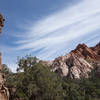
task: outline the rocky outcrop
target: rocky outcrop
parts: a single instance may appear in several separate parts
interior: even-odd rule
[[[46,61],[42,60],[42,64],[50,66],[52,65],[53,61]]]
[[[92,47],[89,48],[87,45],[83,44],[79,44],[76,48],[77,49],[73,50],[68,54],[64,56],[59,57],[54,60],[51,65],[52,71],[55,72],[59,73],[62,77],[69,77],[73,79],[76,78],[86,77],[86,78],[88,77],[88,73],[92,71],[91,70],[94,68],[93,64],[97,63],[95,62],[100,62],[100,44],[99,42],[96,46]],[[98,72],[99,74],[100,70]],[[98,68],[99,70],[100,68]]]
[[[92,64],[94,67],[93,73],[94,72],[96,77],[100,78],[100,61],[98,62],[99,61],[94,62],[96,61],[92,62]]]
[[[2,73],[0,73],[0,100],[9,100],[9,93],[8,88],[5,87],[5,81],[6,83],[5,75]]]
[[[88,71],[89,73],[93,67],[93,66],[88,63],[87,61],[82,58],[77,56],[73,53],[71,53],[67,54],[67,55],[56,58],[51,66],[52,66],[52,71],[55,72],[59,73],[62,77],[69,77],[73,79],[75,78],[79,78],[78,79],[82,77],[86,77],[87,79],[88,75]]]
[[[5,20],[2,15],[1,13],[0,16],[0,34],[3,26],[4,26],[4,22]]]
[[[9,100],[9,93],[8,88],[5,87],[6,79],[5,78],[5,74],[1,72],[2,71],[2,67],[1,67],[0,74],[0,100]],[[2,66],[1,64],[0,62],[0,66]],[[1,54],[0,57],[1,58]],[[1,63],[1,59],[0,60]]]
[[[2,69],[2,63],[1,52],[0,55],[0,72]]]
[[[2,70],[2,57],[0,52],[0,100],[9,100],[9,93],[8,88],[5,87],[5,81],[6,83],[5,74],[1,72]],[[0,32],[1,34],[1,30],[4,25],[3,26],[4,20],[4,19],[2,15],[0,13]]]
[[[99,61],[100,59],[100,41],[96,46],[89,48],[92,49],[95,53],[95,54],[99,56]]]
[[[100,53],[99,55],[100,51],[100,43],[96,45],[97,46],[91,47],[90,48],[86,45],[84,44],[80,44],[75,48],[77,49],[70,51],[72,52],[76,55],[85,59],[91,60],[100,61]]]

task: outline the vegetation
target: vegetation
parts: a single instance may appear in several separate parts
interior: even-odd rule
[[[87,79],[83,79],[85,78],[78,80],[74,79],[74,80],[66,78],[67,77],[63,78],[61,77],[57,74],[50,71],[50,67],[44,64],[42,64],[44,63],[36,58],[36,57],[27,56],[18,60],[18,64],[19,68],[17,70],[17,74],[13,74],[6,66],[6,70],[4,69],[5,74],[6,72],[7,80],[7,86],[11,88],[15,87],[14,88],[17,90],[13,93],[11,93],[11,97],[10,100],[14,100],[14,98],[19,98],[22,100],[100,100],[100,77],[97,77],[97,75],[95,69],[94,69],[90,75],[90,76],[92,76]]]

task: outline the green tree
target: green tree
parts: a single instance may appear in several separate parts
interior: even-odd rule
[[[49,66],[42,64],[44,63],[40,61],[36,58],[27,56],[28,57],[23,58],[18,61],[19,68],[18,69],[19,73],[18,71],[18,76],[17,76],[18,78],[17,83],[18,83],[16,87],[17,87],[17,91],[16,94],[17,96],[22,98],[26,100],[63,100],[64,94],[64,92],[62,86],[62,81],[58,75],[50,71],[50,67],[47,67]]]

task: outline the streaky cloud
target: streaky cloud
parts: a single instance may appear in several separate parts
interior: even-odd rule
[[[90,46],[96,44],[100,39],[100,33],[96,31],[100,31],[100,0],[82,0],[74,4],[69,7],[64,7],[63,9],[49,15],[41,18],[37,21],[36,22],[30,21],[28,21],[28,25],[23,25],[21,26],[20,24],[20,29],[24,30],[24,32],[21,32],[19,31],[13,36],[15,39],[18,38],[12,42],[16,45],[11,47],[11,51],[14,52],[20,52],[19,54],[31,53],[34,56],[36,56],[40,58],[41,59],[47,60],[51,60],[58,56],[63,55],[67,53],[72,49],[79,43],[80,43],[84,42]]]

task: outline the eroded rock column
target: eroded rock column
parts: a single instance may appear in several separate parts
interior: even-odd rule
[[[2,73],[2,56],[0,52],[0,100],[9,100],[9,93],[8,88],[5,87],[5,81],[6,83],[5,75],[6,74]],[[1,13],[0,15],[0,34],[1,36],[1,32],[3,25],[4,27],[4,21],[5,21]]]

